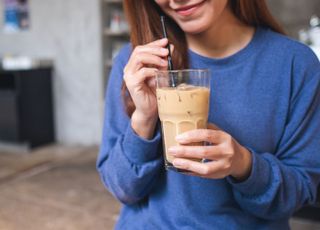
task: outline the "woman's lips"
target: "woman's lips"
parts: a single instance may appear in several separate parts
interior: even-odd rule
[[[184,16],[188,16],[195,12],[205,1],[203,1],[199,2],[199,3],[188,6],[182,7],[175,10],[179,15]]]

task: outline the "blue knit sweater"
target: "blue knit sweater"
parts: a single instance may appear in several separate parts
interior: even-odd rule
[[[123,79],[123,69],[129,58],[131,50],[130,45],[126,46],[115,59],[107,89],[103,138],[97,165],[102,180],[110,192],[124,204],[116,228],[122,230],[147,229],[193,229],[197,230],[218,229],[289,229],[288,220],[294,211],[303,205],[314,202],[316,194],[316,187],[320,180],[320,63],[309,48],[284,36],[263,28],[258,28],[252,40],[244,49],[229,57],[221,59],[206,58],[189,50],[190,68],[210,68],[212,75],[212,89],[210,103],[209,122],[214,123],[230,134],[241,144],[251,151],[253,160],[252,173],[246,181],[237,183],[228,177],[223,179],[206,179],[164,170],[162,153],[161,134],[158,128],[153,140],[145,140],[136,135],[130,125],[130,120],[124,111],[120,90]]]

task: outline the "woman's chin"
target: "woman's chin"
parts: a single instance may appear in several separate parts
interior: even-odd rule
[[[190,34],[196,34],[204,32],[209,29],[212,24],[210,21],[205,20],[201,19],[203,20],[199,19],[201,20],[195,20],[187,22],[182,22],[178,23],[180,27],[185,33]]]
[[[182,30],[187,34],[191,34],[193,35],[201,33],[205,31],[206,29],[207,28],[196,26],[187,26],[185,27],[181,27]]]

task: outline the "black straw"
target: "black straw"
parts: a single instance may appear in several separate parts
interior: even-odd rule
[[[170,48],[169,41],[167,45],[166,49],[167,48],[169,53],[168,54],[168,70],[172,71],[174,68],[173,69],[172,58]],[[160,17],[161,21],[163,36],[164,38],[168,38],[165,24],[165,18],[162,14]],[[173,74],[170,73],[169,75],[170,75],[172,83],[171,85],[172,87],[176,87],[176,86]]]
[[[169,52],[168,59],[168,70],[173,70],[172,57],[171,55],[170,46],[168,42],[166,49],[167,48]],[[165,16],[161,15],[163,16],[160,16],[162,28],[163,36],[164,38],[168,38],[165,24]]]

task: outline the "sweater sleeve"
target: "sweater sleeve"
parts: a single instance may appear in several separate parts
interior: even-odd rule
[[[104,184],[113,195],[123,203],[130,204],[137,202],[147,196],[151,189],[155,178],[163,166],[162,162],[162,158],[159,152],[161,145],[160,134],[158,130],[152,139],[148,140],[138,137],[131,127],[130,119],[126,114],[121,95],[121,88],[123,77],[123,69],[129,57],[129,48],[125,47],[115,59],[113,67],[110,74],[110,78],[107,89],[106,97],[104,125],[101,145],[97,163],[97,168]]]
[[[320,180],[320,75],[320,64],[314,55],[307,52],[306,54],[300,53],[303,58],[298,57],[293,60],[291,78],[292,76],[292,92],[286,126],[275,153],[270,153],[266,152],[262,153],[249,148],[252,154],[253,162],[251,174],[247,180],[243,182],[237,183],[230,177],[227,179],[232,186],[235,198],[242,209],[258,217],[266,219],[276,219],[288,217],[295,211],[302,206],[306,204],[311,204],[315,201],[317,188]]]

